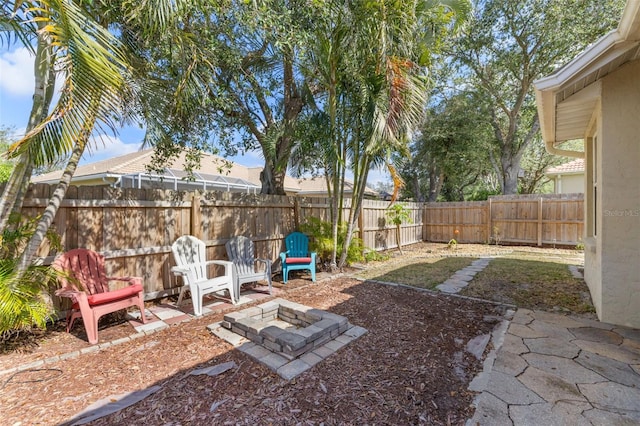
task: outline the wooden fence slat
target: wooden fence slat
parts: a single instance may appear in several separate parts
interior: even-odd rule
[[[252,237],[262,254],[275,260],[283,247],[283,238],[311,216],[329,222],[331,199],[325,198],[270,196],[209,191],[199,194],[166,190],[157,190],[78,187],[71,186],[54,221],[54,227],[63,238],[64,250],[85,247],[101,252],[106,256],[111,273],[115,275],[143,276],[148,297],[173,294],[178,282],[169,272],[172,260],[170,246],[181,234],[199,235],[208,245],[210,253],[225,256],[224,243],[231,237],[241,234]],[[576,245],[583,235],[584,204],[582,196],[536,196],[492,197],[487,201],[443,203],[404,203],[409,210],[412,221],[401,226],[402,245],[421,241],[446,242],[455,237],[460,243],[498,243]],[[386,216],[388,201],[364,200],[357,221],[359,235],[367,249],[379,250],[397,248],[395,229]],[[22,212],[31,215],[39,214],[46,203],[50,188],[46,185],[34,185],[30,189]],[[38,253],[46,263],[52,262],[54,253],[48,253],[48,246],[43,245]],[[348,217],[352,200],[346,200],[343,213]]]

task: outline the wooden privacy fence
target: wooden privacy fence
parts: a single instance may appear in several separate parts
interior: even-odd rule
[[[330,199],[285,197],[211,191],[202,193],[149,189],[120,189],[105,187],[71,186],[63,201],[52,226],[62,238],[64,250],[82,247],[98,251],[106,257],[107,274],[113,276],[142,276],[145,284],[145,299],[150,300],[178,293],[180,284],[170,272],[172,266],[171,245],[180,235],[191,234],[206,242],[209,258],[226,259],[225,243],[233,236],[242,235],[249,237],[255,242],[258,257],[276,260],[283,247],[283,238],[311,216],[330,221]],[[394,228],[384,218],[389,202],[365,200],[358,224],[365,246],[375,250],[396,247]],[[32,185],[25,199],[23,213],[32,216],[42,213],[55,187],[43,184]],[[403,245],[423,240],[423,205],[407,203],[414,222],[402,226]],[[42,245],[39,254],[47,265],[54,260],[55,253],[50,253],[48,246]],[[346,218],[350,209],[349,199],[344,212]],[[56,304],[61,302],[58,298],[54,298]],[[281,265],[275,264],[275,271]]]
[[[480,243],[546,245],[569,245],[574,246],[580,242],[583,234],[584,218],[584,207],[583,194],[540,194],[534,195],[500,196],[491,197],[487,202],[427,203],[425,207],[424,230],[425,240],[433,242],[447,242],[454,238],[461,243]],[[456,230],[460,231],[456,237]]]
[[[108,274],[114,276],[143,276],[147,300],[177,294],[180,284],[170,272],[172,266],[171,245],[180,235],[191,234],[206,242],[210,258],[227,259],[224,245],[232,236],[243,235],[255,241],[257,256],[275,261],[274,270],[279,270],[278,256],[283,247],[283,238],[311,216],[330,222],[330,198],[304,198],[209,191],[201,193],[151,189],[120,189],[105,187],[71,186],[55,218],[53,227],[61,236],[65,251],[82,246],[105,254]],[[410,213],[411,221],[401,226],[402,244],[409,244],[421,241],[446,242],[453,238],[462,243],[511,243],[536,245],[576,245],[581,239],[583,227],[583,200],[581,194],[570,195],[493,197],[485,202],[441,203],[404,203]],[[389,201],[365,200],[357,222],[357,231],[368,249],[381,250],[397,247],[395,229],[386,216]],[[23,212],[28,215],[40,214],[48,202],[53,186],[39,184],[31,187],[25,199]],[[39,253],[45,264],[52,262],[55,254],[44,244]],[[347,200],[342,214],[348,218],[351,200]]]

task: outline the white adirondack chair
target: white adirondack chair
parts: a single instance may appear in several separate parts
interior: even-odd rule
[[[206,260],[206,246],[204,242],[193,236],[187,235],[179,238],[173,243],[172,250],[176,265],[170,270],[175,274],[183,277],[184,284],[179,296],[178,305],[180,304],[186,291],[190,291],[193,304],[194,314],[198,316],[202,315],[203,296],[212,293],[217,293],[227,290],[232,303],[236,303],[237,298],[235,294],[233,280],[233,266],[232,262],[220,260]],[[208,267],[213,264],[224,266],[224,275],[209,278]]]
[[[271,260],[265,259],[255,258],[255,250],[253,242],[249,238],[242,236],[237,236],[230,239],[225,245],[228,257],[233,262],[234,268],[234,290],[236,297],[240,297],[241,284],[264,280],[268,282],[269,290],[269,294],[272,295],[271,264]]]

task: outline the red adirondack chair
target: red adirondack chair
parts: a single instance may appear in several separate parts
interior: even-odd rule
[[[98,322],[101,316],[132,306],[136,306],[140,309],[142,323],[146,322],[144,310],[144,300],[142,278],[138,277],[107,277],[105,273],[104,257],[98,253],[87,249],[73,249],[63,254],[57,258],[52,266],[57,270],[61,272],[57,278],[62,287],[54,293],[58,296],[73,299],[73,305],[67,316],[67,332],[69,332],[76,318],[82,317],[89,343],[94,344],[98,343]],[[130,283],[126,287],[110,291],[109,281],[122,281]]]

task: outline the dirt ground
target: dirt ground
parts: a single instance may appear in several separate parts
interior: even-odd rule
[[[503,307],[471,300],[344,277],[340,277],[312,284],[302,279],[290,280],[283,298],[347,317],[352,324],[367,328],[367,333],[295,379],[287,381],[207,331],[206,325],[222,320],[222,314],[208,315],[123,344],[19,373],[0,376],[0,425],[58,425],[98,400],[159,385],[160,390],[135,405],[90,423],[94,425],[142,424],[149,425],[264,425],[346,425],[462,424],[473,415],[473,393],[467,390],[468,384],[481,368],[483,363],[464,349],[468,341],[493,329],[505,311]],[[5,345],[0,354],[0,369],[89,347],[80,325],[69,335],[60,327],[39,337],[31,348],[16,349]],[[216,377],[186,375],[194,369],[218,364],[232,360],[238,366]],[[133,333],[129,324],[122,322],[100,330],[101,343]],[[443,246],[418,245],[412,249],[405,248],[405,256],[429,257]]]

